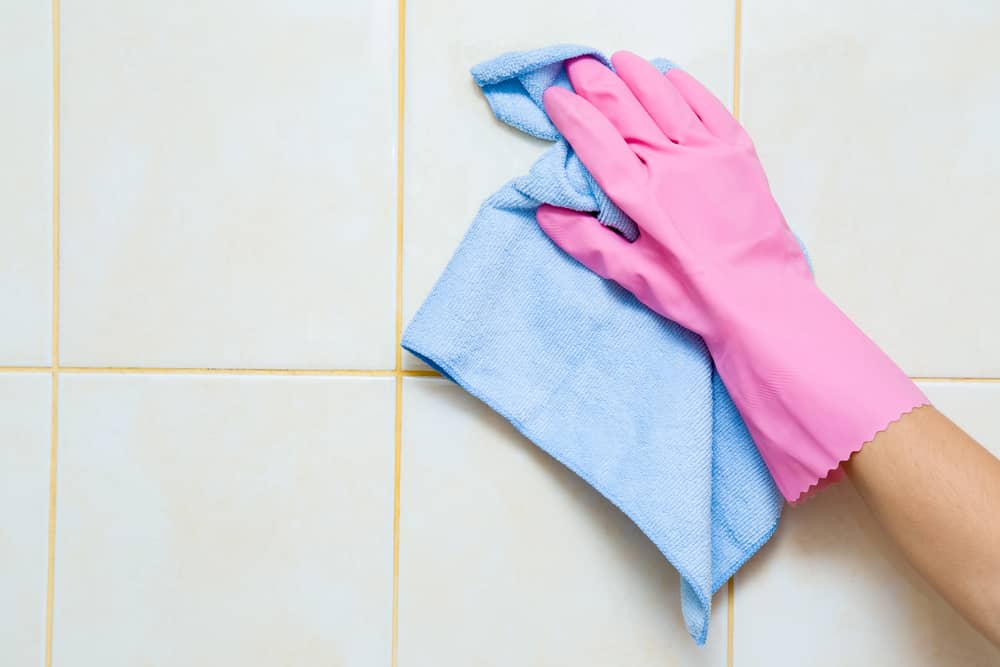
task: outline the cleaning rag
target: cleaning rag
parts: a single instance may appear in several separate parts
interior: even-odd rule
[[[644,532],[681,576],[681,607],[689,634],[700,644],[706,640],[712,595],[774,533],[783,501],[715,369],[701,338],[646,308],[621,287],[596,275],[557,248],[536,225],[535,210],[542,203],[588,212],[629,239],[636,239],[637,227],[604,194],[545,114],[541,93],[552,84],[571,89],[562,62],[584,54],[611,63],[593,48],[561,45],[532,51],[508,53],[471,69],[496,118],[526,133],[553,142],[526,175],[513,179],[485,201],[467,234],[404,334],[401,345],[509,420],[525,436],[588,483],[622,511]],[[663,72],[673,65],[661,59],[653,62]]]

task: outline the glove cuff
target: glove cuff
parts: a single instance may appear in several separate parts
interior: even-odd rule
[[[841,464],[905,414],[929,402],[921,390],[811,282],[798,285],[781,285],[780,308],[738,309],[739,316],[726,318],[725,329],[707,342],[720,374],[778,488],[786,499],[795,503],[821,483],[838,477]]]

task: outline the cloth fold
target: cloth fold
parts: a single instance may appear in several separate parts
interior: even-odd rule
[[[712,595],[772,535],[783,503],[702,342],[696,335],[650,311],[620,286],[597,276],[558,249],[536,226],[535,211],[541,202],[592,213],[631,240],[637,237],[636,225],[608,199],[549,120],[542,105],[542,92],[551,84],[570,88],[562,62],[580,55],[592,55],[610,67],[610,62],[596,50],[574,45],[561,45],[532,51],[508,53],[471,69],[496,118],[526,133],[554,142],[525,175],[512,180],[485,201],[452,259],[403,335],[403,346],[506,418],[525,436],[587,482],[631,519],[680,573],[682,610],[689,634],[700,644],[706,640]],[[666,60],[652,60],[662,72],[673,66]]]

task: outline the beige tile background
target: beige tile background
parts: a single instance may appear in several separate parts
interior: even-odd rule
[[[3,102],[0,130],[0,194],[2,225],[0,233],[0,312],[5,313],[0,341],[0,364],[35,365],[43,366],[51,363],[52,267],[52,115],[52,48],[50,7],[44,2],[5,2],[0,11],[0,96]]]
[[[747,123],[791,225],[808,241],[821,283],[925,388],[934,401],[996,452],[1000,409],[996,265],[1000,79],[994,67],[1000,10],[994,2],[797,4],[787,0],[626,2],[445,3],[429,0],[326,3],[315,0],[193,3],[58,0],[0,4],[0,310],[5,316],[0,333],[0,665],[466,665],[470,664],[799,665],[804,654],[835,664],[995,664],[1000,658],[910,572],[869,521],[848,485],[787,514],[778,535],[716,600],[708,646],[693,647],[679,618],[677,576],[627,520],[489,411],[397,350],[398,336],[454,249],[482,199],[528,166],[545,146],[495,122],[468,75],[469,66],[503,51],[568,41],[671,58],[703,79]]]
[[[0,511],[0,665],[41,665],[45,655],[46,604],[44,591],[46,587],[50,461],[51,378],[45,375],[0,373]]]
[[[309,368],[387,368],[393,363],[396,106],[395,6],[389,3],[302,3],[222,1],[189,3],[62,0],[61,146],[61,362],[93,366]]]
[[[57,544],[59,548],[55,584],[53,663],[58,664],[119,665],[387,664],[390,657],[392,609],[393,495],[393,386],[391,378],[262,377],[78,374],[61,379],[60,400]]]

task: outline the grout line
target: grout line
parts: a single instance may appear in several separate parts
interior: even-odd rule
[[[51,356],[51,400],[49,496],[45,617],[45,667],[51,667],[52,663],[55,568],[56,513],[58,458],[59,369],[60,233],[60,57],[60,0],[51,0],[52,44],[52,217],[52,289]]]
[[[735,575],[728,580],[727,587],[728,594],[727,605],[727,667],[733,667],[734,653],[734,643],[733,639],[734,621],[734,611]]]
[[[398,609],[399,587],[399,560],[401,477],[401,445],[403,377],[397,374],[395,390],[394,449],[393,526],[392,592],[391,651],[391,667],[396,667],[398,652]]]
[[[306,376],[348,376],[371,377],[393,377],[399,375],[410,377],[441,377],[440,373],[430,369],[402,369],[398,371],[391,369],[307,369],[220,368],[176,367],[130,367],[94,366],[0,366],[0,373],[51,373],[55,371],[62,373],[127,374],[251,375]]]
[[[1000,382],[1000,378],[992,377],[924,377],[912,376],[909,378],[915,382],[945,382],[968,383],[995,383]]]
[[[55,560],[56,514],[58,459],[58,383],[59,375],[57,371],[53,370],[51,379],[50,465],[47,560],[46,604],[45,631],[45,667],[52,667],[53,626]]]
[[[732,101],[733,115],[738,121],[740,117],[741,70],[742,42],[742,0],[735,0],[733,66],[733,97]],[[733,667],[734,657],[734,628],[735,588],[734,577],[730,577],[727,583],[727,647],[726,651],[727,659],[727,667]]]
[[[63,366],[58,369],[63,373],[116,374],[146,374],[150,375],[163,374],[212,375],[265,375],[288,376],[340,376],[363,377],[393,377],[398,373],[394,370],[371,369],[274,369],[252,368],[210,368],[158,367],[105,367]]]
[[[0,366],[0,373],[52,373],[56,371],[61,373],[116,374],[178,374],[201,375],[264,375],[287,376],[318,376],[393,377],[400,375],[406,377],[442,377],[439,372],[428,369],[402,369],[398,371],[391,369],[276,369],[250,368],[206,368],[184,367],[132,367],[68,366]]]
[[[395,328],[395,390],[394,445],[393,512],[392,599],[391,616],[390,667],[396,667],[398,658],[399,547],[400,539],[401,457],[402,403],[403,382],[404,376],[421,376],[427,373],[419,371],[404,371],[402,367],[402,350],[401,346],[402,326],[404,206],[405,94],[406,0],[398,0],[397,9],[397,113],[396,160],[396,241]]]
[[[394,377],[398,374],[407,377],[443,377],[439,372],[429,369],[401,369],[397,371],[393,369],[310,369],[306,368],[294,369],[234,368],[162,367],[71,366],[61,366],[0,366],[0,373],[51,373],[57,370],[61,373],[130,374],[253,375],[301,376],[346,376],[369,377]],[[962,383],[1000,383],[1000,377],[936,376],[909,376],[914,382]]]
[[[406,377],[443,377],[438,371],[427,369],[314,369],[216,368],[181,367],[127,367],[105,366],[61,366],[0,366],[0,373],[46,373],[141,374],[237,375],[320,376],[393,377],[400,375]],[[910,376],[911,381],[920,382],[955,383],[1000,383],[1000,377],[936,376]]]
[[[55,597],[56,557],[56,476],[58,472],[59,432],[59,372],[53,369],[52,374],[52,421],[49,427],[49,489],[48,546],[45,591],[45,667],[52,667],[52,626],[53,604]]]
[[[395,370],[402,370],[402,351],[400,346],[402,331],[403,251],[404,165],[403,158],[404,154],[405,106],[405,0],[398,0],[397,87],[396,188],[396,268],[395,299]]]
[[[53,61],[52,72],[53,79],[52,160],[52,279],[51,361],[52,370],[57,372],[59,368],[60,338],[59,334],[60,268],[60,143],[60,91],[59,0],[52,0],[52,37],[53,41],[52,54]]]

